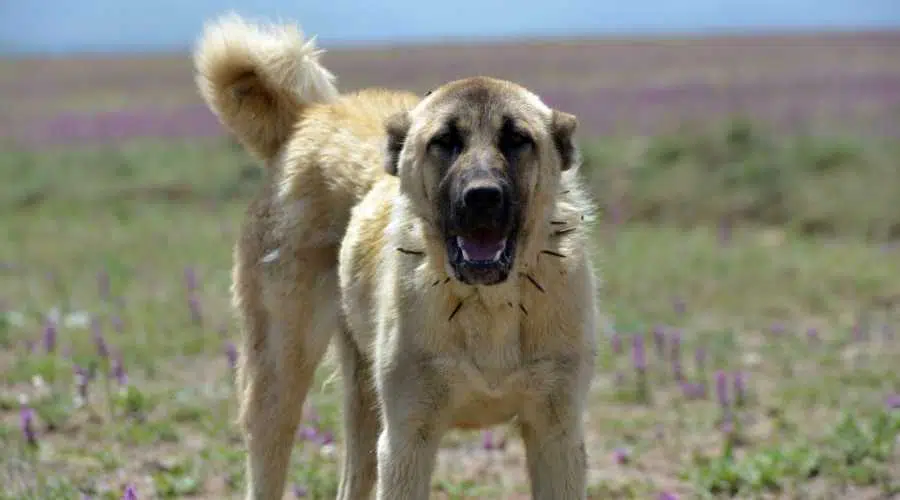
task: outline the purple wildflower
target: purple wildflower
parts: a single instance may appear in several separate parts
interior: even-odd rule
[[[21,425],[24,438],[29,446],[37,446],[38,443],[34,420],[34,410],[28,407],[26,407],[21,410]]]
[[[888,396],[885,400],[885,404],[887,408],[892,410],[896,409],[900,409],[900,393],[896,393],[898,394],[893,394]]]
[[[482,432],[482,448],[486,450],[501,450],[505,449],[506,445],[506,440],[505,436],[497,437],[492,430],[486,430]]]
[[[55,323],[52,319],[48,319],[45,324],[43,334],[43,341],[45,350],[48,354],[55,352],[57,341],[57,327]]]
[[[652,334],[654,342],[654,346],[656,350],[657,356],[661,359],[663,359],[665,354],[665,330],[662,325],[658,325],[653,328]]]
[[[683,371],[681,361],[678,357],[672,360],[672,368],[673,376],[674,380],[679,382],[685,379],[684,378]]]
[[[197,287],[197,276],[195,270],[191,267],[185,267],[184,271],[184,275],[185,283],[188,292],[194,292]]]
[[[632,340],[632,348],[633,362],[636,373],[636,395],[638,400],[642,402],[648,402],[650,395],[647,373],[647,367],[644,338],[642,334],[634,334]]]
[[[680,350],[682,338],[682,333],[680,329],[676,329],[671,332],[670,337],[670,346],[669,351],[672,358],[680,357]]]
[[[138,500],[136,489],[134,486],[129,484],[125,489],[121,500]]]
[[[727,375],[725,372],[720,370],[716,372],[716,393],[719,404],[724,408],[729,406]]]
[[[773,323],[770,327],[770,332],[775,335],[779,336],[785,333],[786,329],[784,324],[779,322],[775,322],[777,323]]]
[[[111,369],[112,375],[120,386],[126,386],[128,383],[128,377],[126,371],[125,371],[123,362],[121,358],[121,355],[117,355],[113,360]]]
[[[611,343],[613,352],[618,355],[622,353],[622,343],[621,336],[618,332],[614,332],[611,337]]]
[[[643,335],[637,334],[633,336],[632,343],[633,364],[636,370],[643,373],[646,369],[646,359],[644,345],[644,340]]]
[[[298,433],[301,438],[307,441],[317,441],[319,438],[319,431],[314,427],[305,425],[300,428]]]
[[[852,329],[853,339],[858,342],[865,341],[867,338],[867,329],[860,323],[856,323]]]
[[[686,313],[686,304],[683,299],[679,298],[675,298],[673,301],[673,309],[677,314],[682,315]]]
[[[806,334],[807,334],[807,338],[810,343],[818,343],[820,339],[818,330],[814,327],[810,327],[809,329],[808,327]]]
[[[746,398],[746,377],[745,373],[741,371],[738,371],[733,374],[733,387],[736,406],[743,406]]]
[[[724,434],[728,435],[732,435],[735,430],[735,424],[734,419],[730,411],[726,410],[723,415],[722,419],[720,423],[720,429]]]
[[[679,498],[676,493],[667,492],[663,491],[665,492],[660,492],[658,496],[657,495],[657,500],[678,500]]]
[[[320,433],[319,444],[323,446],[329,445],[334,443],[334,436],[332,432],[328,431],[324,431]]]
[[[683,381],[683,373],[681,361],[681,332],[677,330],[672,332],[671,337],[671,342],[670,353],[673,372],[673,376],[676,381]]]
[[[89,373],[82,367],[76,364],[73,368],[77,396],[84,402],[86,402],[88,398],[88,390],[90,379]]]
[[[106,359],[109,357],[109,348],[102,331],[102,326],[98,318],[96,316],[91,319],[91,325],[95,346],[96,344],[97,353],[101,358]]]
[[[630,460],[630,453],[628,449],[622,447],[618,447],[613,452],[613,459],[616,464],[622,465],[627,464]]]
[[[506,446],[506,437],[503,435],[497,436],[493,430],[486,430],[482,432],[482,448],[486,450],[503,450]]]
[[[308,493],[308,492],[307,488],[299,484],[295,484],[293,488],[293,490],[295,497],[300,498],[306,498]]]
[[[235,344],[231,342],[227,342],[225,352],[229,367],[234,370],[237,366],[238,354]]]
[[[111,316],[111,323],[114,330],[118,335],[124,332],[124,324],[120,316],[118,314]]]
[[[492,431],[490,430],[486,430],[482,432],[482,448],[486,450],[492,450],[494,445]]]
[[[202,315],[200,302],[197,296],[192,293],[189,297],[188,301],[188,305],[192,322],[197,325],[202,325]]]
[[[681,382],[682,391],[684,395],[687,399],[704,399],[706,396],[706,386],[702,383]]]
[[[732,231],[732,222],[729,217],[723,217],[720,221],[718,229],[718,240],[720,245],[724,246],[728,245],[731,241]]]

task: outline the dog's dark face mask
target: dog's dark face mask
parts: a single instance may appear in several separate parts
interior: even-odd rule
[[[445,159],[446,170],[439,185],[440,227],[445,240],[448,260],[456,278],[464,283],[474,285],[494,285],[507,279],[514,265],[518,235],[523,209],[523,197],[516,170],[517,156],[532,145],[530,137],[515,129],[511,120],[506,120],[500,129],[491,134],[469,133],[452,121],[430,141],[429,148]]]

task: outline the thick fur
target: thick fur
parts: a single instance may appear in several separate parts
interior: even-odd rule
[[[203,97],[220,120],[249,151],[262,160],[270,160],[288,139],[298,119],[309,104],[335,101],[338,96],[333,75],[317,62],[322,51],[316,48],[314,40],[304,40],[302,33],[296,26],[262,26],[249,23],[234,13],[221,17],[215,24],[208,24],[195,51],[196,81]]]
[[[367,499],[374,488],[380,500],[427,499],[440,438],[449,428],[480,428],[516,419],[522,432],[533,496],[540,499],[585,499],[586,457],[582,419],[594,367],[596,315],[595,277],[589,256],[587,226],[593,208],[577,177],[579,158],[573,139],[576,117],[547,107],[539,98],[513,83],[487,78],[474,78],[448,83],[422,98],[406,92],[372,89],[340,96],[331,74],[318,63],[319,51],[293,27],[258,27],[232,15],[209,24],[195,52],[198,85],[206,102],[243,145],[266,165],[266,184],[251,205],[235,250],[232,293],[243,331],[237,381],[241,421],[248,446],[248,500],[281,499],[293,438],[313,375],[332,337],[336,341],[344,382],[345,449],[338,498]],[[437,190],[442,179],[488,163],[515,182],[522,199],[516,205],[521,221],[513,270],[505,281],[491,286],[465,284],[454,275],[439,221],[448,209]],[[430,139],[449,119],[466,130],[470,146],[452,165],[434,154]],[[514,169],[498,154],[492,140],[506,118],[526,128],[533,142],[517,153]]]

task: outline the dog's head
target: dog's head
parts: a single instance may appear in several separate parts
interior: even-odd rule
[[[504,282],[514,267],[521,238],[527,227],[555,196],[560,175],[578,160],[572,136],[578,122],[573,115],[550,109],[536,95],[513,83],[482,77],[476,77],[448,83],[432,91],[414,109],[392,116],[387,123],[388,147],[386,170],[400,176],[402,192],[411,200],[413,208],[441,238],[452,274],[461,282],[473,285],[491,285]]]

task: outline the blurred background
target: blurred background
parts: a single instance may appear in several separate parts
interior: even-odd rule
[[[229,305],[231,249],[244,208],[259,184],[261,171],[221,128],[195,91],[189,52],[205,21],[230,10],[260,21],[297,22],[327,50],[322,60],[337,76],[342,91],[383,85],[424,92],[447,80],[479,74],[516,80],[539,94],[549,105],[578,115],[585,176],[601,209],[595,229],[605,317],[599,370],[588,418],[591,498],[900,498],[900,376],[895,364],[900,352],[900,145],[900,5],[894,0],[634,0],[626,2],[474,1],[441,2],[332,0],[327,2],[173,0],[120,2],[44,0],[0,3],[0,435],[0,480],[5,498],[241,498],[243,451],[236,427],[232,376],[238,332]],[[454,433],[443,446],[433,488],[434,498],[528,498],[523,451],[511,429],[500,427],[480,433]],[[287,497],[333,498],[341,449],[339,383],[315,388],[298,435]]]

